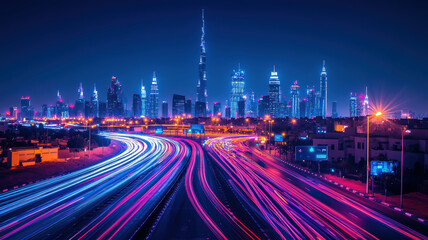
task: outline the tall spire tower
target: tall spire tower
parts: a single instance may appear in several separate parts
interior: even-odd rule
[[[366,85],[365,98],[363,104],[363,116],[365,116],[369,115],[369,101],[367,87]]]
[[[207,103],[207,87],[206,66],[206,59],[205,38],[205,28],[204,13],[204,9],[202,9],[202,31],[200,49],[199,73],[199,77],[197,87],[197,99],[195,99],[199,102]]]
[[[326,118],[327,114],[327,74],[325,64],[325,60],[323,60],[323,65],[320,78],[320,115],[324,118]]]
[[[82,84],[81,82],[78,90],[79,95],[79,99],[84,99],[84,97]]]

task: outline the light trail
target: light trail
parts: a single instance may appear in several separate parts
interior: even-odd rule
[[[87,239],[107,239],[129,237],[134,233],[164,195],[169,189],[171,185],[186,166],[190,154],[189,149],[185,144],[164,138],[158,138],[132,134],[106,133],[105,136],[125,145],[125,150],[118,155],[87,168],[65,175],[53,178],[0,194],[0,239],[56,238]],[[79,220],[91,211],[95,213],[89,219]],[[99,212],[93,209],[106,201],[109,204],[101,205]],[[68,229],[75,223],[74,229]],[[108,202],[112,198],[112,202]]]
[[[251,148],[244,143],[253,137],[223,137],[206,141],[206,147],[211,157],[228,180],[229,184],[243,202],[263,219],[272,230],[270,234],[273,238],[292,239],[381,239],[385,236],[379,232],[385,231],[388,236],[395,236],[401,239],[426,239],[425,236],[387,217],[325,185],[316,182],[287,168],[277,159],[255,148]],[[212,191],[207,181],[203,185],[205,194],[221,213],[227,218],[237,217],[224,210],[216,195]],[[347,213],[351,212],[354,216],[358,215],[368,222],[354,222]],[[228,228],[242,229],[243,227],[238,219],[229,222],[234,225]],[[200,179],[205,179],[202,163],[200,169]],[[371,224],[380,227],[375,231],[371,228]],[[249,238],[251,234],[247,233],[245,238]],[[292,181],[287,180],[291,176]],[[304,190],[309,188],[309,192]]]

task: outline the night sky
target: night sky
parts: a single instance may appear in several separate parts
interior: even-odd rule
[[[348,116],[349,92],[363,92],[368,85],[370,99],[394,100],[402,108],[406,107],[416,112],[428,113],[428,56],[428,27],[427,1],[323,1],[303,1],[209,2],[153,1],[118,2],[102,1],[93,2],[81,1],[2,1],[0,8],[0,64],[1,82],[0,109],[3,113],[11,106],[19,106],[20,96],[30,96],[37,111],[43,103],[52,104],[56,101],[56,91],[60,90],[66,103],[73,103],[78,96],[77,90],[80,81],[84,84],[85,98],[89,99],[95,82],[99,91],[100,101],[105,101],[107,89],[112,75],[117,76],[121,82],[130,107],[133,93],[139,93],[141,80],[149,87],[153,70],[157,73],[160,92],[160,101],[166,100],[171,104],[172,94],[177,93],[195,99],[198,74],[199,49],[201,29],[201,9],[205,7],[207,56],[208,102],[219,101],[223,104],[229,96],[231,71],[240,63],[246,74],[246,92],[253,88],[257,98],[267,93],[269,73],[275,63],[280,78],[283,95],[289,99],[289,86],[297,79],[303,96],[307,85],[315,85],[319,90],[319,78],[323,58],[327,63],[329,114],[332,100],[338,101],[339,115]]]

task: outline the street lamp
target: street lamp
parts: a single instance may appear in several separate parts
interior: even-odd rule
[[[403,206],[403,178],[404,172],[403,174],[404,152],[404,134],[408,134],[412,132],[411,131],[406,129],[405,127],[404,127],[401,132],[402,134],[401,151],[401,175],[400,197],[400,207],[402,210]]]
[[[367,115],[367,141],[366,146],[367,150],[366,159],[367,164],[366,173],[366,193],[367,195],[369,190],[369,186],[370,168],[369,151],[369,129],[370,115]],[[372,116],[377,117],[379,117],[383,115],[383,113],[379,111]]]

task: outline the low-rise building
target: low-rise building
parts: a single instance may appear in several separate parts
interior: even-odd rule
[[[57,161],[58,159],[58,147],[46,148],[41,147],[37,148],[30,148],[24,147],[26,148],[17,147],[19,148],[14,148],[9,150],[8,153],[7,162],[7,166],[10,168],[15,167],[20,165],[24,165],[21,163],[30,162],[36,162],[41,161],[39,162],[50,161]]]

